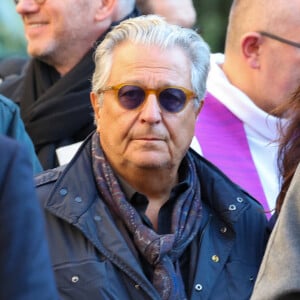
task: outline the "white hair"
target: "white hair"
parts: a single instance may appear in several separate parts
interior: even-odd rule
[[[204,98],[206,87],[206,81],[209,69],[209,62],[210,52],[207,44],[196,31],[167,23],[163,18],[155,15],[148,15],[129,19],[122,22],[109,32],[97,48],[95,54],[95,71],[92,80],[92,89],[95,93],[100,89],[104,88],[110,75],[112,64],[112,53],[116,46],[125,41],[146,45],[154,45],[159,47],[164,50],[174,46],[180,47],[191,61],[191,82],[192,88],[197,96],[197,105]]]

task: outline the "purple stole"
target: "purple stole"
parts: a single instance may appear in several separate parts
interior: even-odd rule
[[[195,130],[195,135],[201,147],[204,157],[213,163],[227,175],[231,180],[239,185],[261,203],[266,211],[270,210],[264,193],[263,188],[252,157],[242,122],[211,94],[207,93],[203,108],[199,115]]]

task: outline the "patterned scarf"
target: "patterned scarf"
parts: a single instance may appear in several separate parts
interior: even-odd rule
[[[201,212],[200,187],[196,174],[194,163],[189,154],[186,157],[188,168],[189,188],[178,196],[172,215],[172,234],[159,235],[155,231],[143,224],[140,216],[134,207],[127,201],[126,197],[122,191],[113,171],[105,158],[101,148],[99,135],[95,133],[92,139],[92,147],[93,169],[98,189],[104,200],[108,205],[124,223],[133,236],[134,242],[139,251],[154,268],[153,279],[153,285],[156,288],[162,299],[187,299],[181,274],[178,260],[186,248],[194,238],[198,232],[200,225]]]

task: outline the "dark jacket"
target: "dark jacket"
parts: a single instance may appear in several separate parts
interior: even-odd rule
[[[0,134],[2,134],[12,138],[18,141],[24,145],[31,161],[34,172],[36,174],[42,171],[42,167],[35,153],[35,149],[31,140],[25,129],[23,121],[21,118],[19,108],[16,104],[9,99],[0,94]]]
[[[0,300],[54,300],[58,298],[53,273],[51,266],[48,246],[45,237],[45,226],[42,211],[36,196],[31,165],[25,149],[22,145],[13,140],[1,135],[0,140],[0,243]]]
[[[144,274],[138,261],[128,246],[131,241],[120,221],[113,218],[107,206],[99,194],[95,185],[91,161],[91,146],[89,138],[82,146],[68,166],[48,171],[36,178],[37,190],[45,210],[48,234],[57,284],[62,299],[82,300],[105,299],[159,299],[159,295]],[[265,248],[267,221],[262,211],[262,207],[211,164],[194,152],[192,152],[197,165],[197,171],[200,182],[203,207],[202,225],[197,238],[192,243],[190,256],[195,258],[190,271],[195,273],[188,288],[190,299],[240,300],[249,299]]]

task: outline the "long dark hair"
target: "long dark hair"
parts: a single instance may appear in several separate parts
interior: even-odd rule
[[[297,167],[300,161],[300,86],[299,86],[288,102],[279,108],[280,116],[288,112],[288,122],[286,126],[281,128],[281,136],[279,142],[278,165],[281,176],[281,189],[277,198],[276,205],[276,212],[279,213],[285,197],[287,191],[289,187],[294,174]]]

